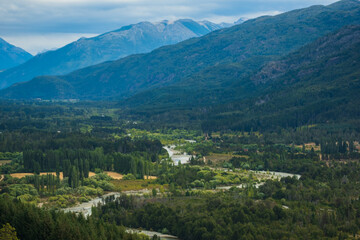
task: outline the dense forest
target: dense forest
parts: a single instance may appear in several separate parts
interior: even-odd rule
[[[131,234],[126,233],[124,228],[100,221],[93,221],[80,216],[75,216],[75,214],[65,214],[61,212],[49,211],[41,209],[31,205],[24,204],[19,201],[13,200],[6,196],[0,196],[0,226],[8,222],[16,231],[18,239],[66,239],[116,239],[141,239],[141,237]],[[13,238],[2,238],[5,239],[15,239]]]
[[[257,189],[251,182],[244,189],[232,188],[228,191],[215,193],[201,192],[187,188],[186,179],[191,181],[200,173],[193,169],[179,167],[173,171],[174,178],[167,178],[177,186],[182,186],[189,190],[181,191],[175,187],[167,198],[144,200],[134,197],[122,196],[115,201],[99,207],[91,217],[98,219],[103,219],[121,225],[136,227],[171,233],[183,239],[286,239],[290,238],[301,239],[316,239],[331,238],[346,239],[350,237],[357,238],[359,230],[359,221],[360,205],[358,194],[360,189],[358,184],[360,167],[357,161],[345,164],[333,160],[330,168],[317,159],[311,153],[307,156],[297,156],[298,161],[294,170],[302,174],[300,179],[288,177],[284,178],[279,181],[268,180]],[[293,165],[294,160],[283,159],[281,165]],[[211,177],[203,172],[203,180],[210,182]]]
[[[134,114],[124,118],[124,113],[113,103],[97,103],[39,102],[5,102],[1,103],[0,163],[5,162],[0,167],[1,174],[0,189],[1,223],[4,230],[22,239],[59,239],[139,239],[147,236],[126,233],[126,228],[152,230],[160,234],[169,234],[185,239],[278,239],[297,238],[310,239],[333,238],[344,239],[358,236],[360,225],[358,221],[359,204],[358,193],[360,146],[360,135],[356,129],[338,124],[320,125],[311,125],[295,128],[280,128],[263,131],[235,131],[231,130],[213,131],[202,131],[200,119],[196,120],[199,124],[188,127],[173,123],[173,127],[156,124],[152,121],[134,120]],[[112,197],[93,209],[91,216],[87,218],[69,213],[62,213],[60,209],[73,206],[113,191],[123,192],[119,198]],[[177,151],[187,153],[190,158],[189,163],[174,165],[163,147],[173,145]],[[281,178],[272,175],[271,171],[299,174]],[[121,174],[122,180],[114,180],[107,172]],[[128,190],[142,193],[134,197]],[[20,179],[13,174],[27,174]],[[31,230],[26,226],[36,226]]]

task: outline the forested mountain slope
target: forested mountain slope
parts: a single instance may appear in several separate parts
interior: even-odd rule
[[[234,85],[243,85],[240,80],[249,73],[259,68],[267,61],[289,53],[321,37],[346,25],[360,23],[360,2],[353,0],[344,0],[328,6],[314,6],[289,12],[272,17],[261,17],[230,28],[216,31],[202,37],[192,39],[173,45],[160,48],[148,54],[133,55],[117,61],[105,63],[79,70],[65,76],[53,77],[40,77],[28,82],[17,84],[1,92],[2,96],[7,98],[26,99],[38,98],[51,99],[67,99],[71,98],[88,99],[119,99],[131,96],[139,92],[172,85],[176,83],[182,84],[190,78],[195,79],[200,79],[199,84],[191,85],[195,94],[201,92],[200,86],[208,86],[212,93],[213,86],[222,86],[226,89],[218,88],[222,93]],[[243,91],[238,93],[248,92],[248,87],[244,86]],[[214,103],[219,102],[215,93]],[[142,101],[135,102],[135,104],[141,105]],[[222,72],[226,74],[223,82]],[[155,93],[154,100],[158,97]],[[230,101],[232,96],[228,95]],[[150,97],[149,102],[153,102]]]
[[[360,101],[358,95],[360,91],[360,25],[345,27],[338,31],[322,38],[277,61],[266,64],[258,73],[253,75],[251,79],[258,91],[255,97],[236,102],[232,102],[212,109],[208,115],[208,120],[203,124],[203,128],[214,129],[218,128],[251,129],[285,127],[294,127],[322,123],[335,123],[340,124],[347,123],[356,126],[360,117]]]

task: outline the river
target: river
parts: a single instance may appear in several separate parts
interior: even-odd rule
[[[179,161],[181,164],[185,164],[188,163],[192,156],[193,155],[181,154],[179,151],[175,150],[176,145],[173,145],[169,146],[163,147],[168,153],[170,158],[172,159],[175,165],[178,165]]]
[[[93,199],[88,202],[82,203],[75,206],[63,209],[65,212],[82,213],[86,217],[91,216],[91,208],[98,205],[99,203],[103,203],[105,198],[112,196],[116,197],[114,198],[120,197],[120,193],[116,192],[111,192],[101,196]],[[261,177],[262,174],[264,179],[280,179],[284,177],[295,177],[299,179],[302,175],[288,173],[269,171],[257,171],[249,170],[259,177]],[[150,194],[152,190],[146,189],[142,189],[144,190],[128,191],[123,192],[123,194],[132,195],[137,195]],[[233,187],[242,188],[246,186],[246,184],[240,184],[238,185],[219,186],[215,189],[222,190],[227,190]],[[261,186],[264,182],[260,183],[255,183],[255,188]],[[221,169],[219,170],[229,171],[229,169]],[[190,155],[183,155],[188,157]]]
[[[86,218],[92,214],[92,207],[96,206],[100,203],[104,203],[105,198],[112,196],[116,197],[113,199],[120,197],[120,193],[116,192],[111,192],[99,197],[93,199],[88,202],[82,203],[76,206],[63,209],[65,212],[82,213]],[[181,154],[179,151],[175,150],[175,145],[164,147],[164,148],[168,153],[170,157],[174,162],[175,165],[178,165],[179,161],[182,164],[188,163],[192,156],[185,154]],[[271,178],[280,179],[283,177],[295,177],[300,178],[302,175],[279,172],[261,171],[257,171],[249,170],[253,172],[258,175],[264,175],[267,179]],[[129,232],[142,233],[152,238],[155,235],[165,240],[178,239],[176,236],[167,235],[157,232],[150,231],[144,230],[130,229],[130,228],[126,230]],[[149,194],[150,190],[146,189],[144,190],[123,192],[123,194],[136,195],[142,195],[145,193]],[[215,189],[220,190],[228,190],[233,187],[242,188],[246,186],[246,184],[238,184],[240,185],[223,186],[219,186]],[[255,183],[255,188],[261,186],[264,182],[260,183]],[[229,169],[221,169],[225,171],[229,171]]]
[[[161,233],[157,232],[144,230],[140,230],[136,229],[128,228],[126,231],[130,233],[135,233],[139,234],[141,233],[146,235],[150,237],[151,239],[154,235],[158,235],[156,236],[161,238],[159,239],[166,240],[174,240],[178,239],[178,237],[171,235]]]
[[[79,213],[83,214],[86,218],[91,215],[92,211],[92,207],[94,207],[98,205],[100,203],[104,203],[104,199],[111,196],[114,196],[115,198],[120,197],[120,193],[116,192],[110,192],[112,193],[108,193],[100,197],[95,198],[87,202],[82,203],[75,206],[63,209],[64,212],[68,212]]]
[[[257,177],[265,179],[275,179],[279,180],[284,177],[295,177],[298,179],[302,178],[301,177],[301,175],[297,174],[285,173],[281,172],[267,171],[259,171],[249,170],[249,172],[252,172],[257,175]],[[243,184],[236,185],[222,186],[217,186],[216,189],[219,190],[228,190],[233,187],[239,188],[243,188],[247,186],[247,183],[243,183]],[[259,182],[261,183],[256,183],[253,185],[257,188],[258,188],[266,182]]]
[[[105,199],[108,197],[114,196],[114,200],[119,197],[120,197],[120,193],[116,192],[111,192],[99,197],[95,198],[88,202],[83,203],[79,204],[76,206],[63,209],[64,212],[70,212],[79,214],[83,214],[86,218],[90,216],[92,213],[92,207],[96,206],[100,203],[104,204],[105,203]],[[127,228],[126,232],[133,233],[144,234],[150,237],[151,238],[155,235],[156,235],[161,238],[159,239],[166,240],[172,240],[179,239],[175,236],[161,233],[152,231],[134,229],[130,228]],[[149,194],[151,190],[141,190],[137,191],[127,191],[122,194],[124,194],[141,195],[145,193]]]

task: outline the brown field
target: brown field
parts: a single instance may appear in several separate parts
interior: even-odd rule
[[[33,175],[33,173],[14,173],[9,175],[12,177],[17,178],[24,178],[24,177]]]
[[[41,176],[44,175],[50,174],[56,176],[56,172],[41,172],[40,174]],[[60,176],[59,176],[62,181],[63,178],[63,172],[60,172]]]
[[[121,174],[116,172],[108,171],[104,171],[104,173],[105,173],[109,176],[113,178],[115,180],[122,180],[124,175]],[[144,179],[147,180],[145,179],[153,180],[158,178],[155,176],[146,176],[145,174]]]
[[[317,147],[315,143],[309,143],[305,144],[306,151],[307,150],[311,150],[311,148],[314,148],[314,151],[320,151],[321,149],[319,144]]]
[[[147,179],[153,180],[157,179],[157,176],[149,176],[145,175],[144,177],[145,181]]]
[[[26,176],[30,176],[34,174],[32,173],[14,173],[9,175],[15,178],[22,178]],[[42,172],[40,173],[41,177],[43,175],[51,174],[55,176],[56,176],[56,172]],[[89,177],[95,176],[95,173],[93,172],[89,172]],[[62,181],[63,177],[63,172],[60,172],[60,178]]]
[[[115,172],[108,171],[104,171],[104,173],[105,173],[109,176],[116,180],[121,180],[123,177],[124,176],[120,174]]]
[[[314,148],[314,151],[320,151],[321,149],[320,150],[320,145],[316,146],[316,144],[312,142],[310,143],[305,143],[304,146],[305,144],[305,149],[309,151],[312,149],[310,148]],[[303,145],[295,145],[295,147],[300,148],[302,149]]]
[[[355,141],[354,144],[355,148],[359,151],[360,151],[360,143],[357,141]]]
[[[10,163],[11,163],[12,160],[0,160],[0,166],[3,165]]]
[[[307,150],[311,150],[311,148],[314,148],[315,151],[320,151],[321,149],[320,145],[316,146],[316,144],[312,142],[313,143],[306,143],[305,145],[305,149]],[[354,143],[355,148],[359,151],[360,151],[360,143],[356,141]],[[300,148],[304,147],[301,145],[296,145],[296,147]]]

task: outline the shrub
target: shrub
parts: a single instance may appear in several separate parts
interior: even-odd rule
[[[129,173],[129,174],[123,176],[123,180],[136,180],[136,178],[133,174]]]
[[[70,194],[73,190],[72,188],[68,187],[62,187],[64,188],[60,188],[56,190],[56,195],[61,195]]]

